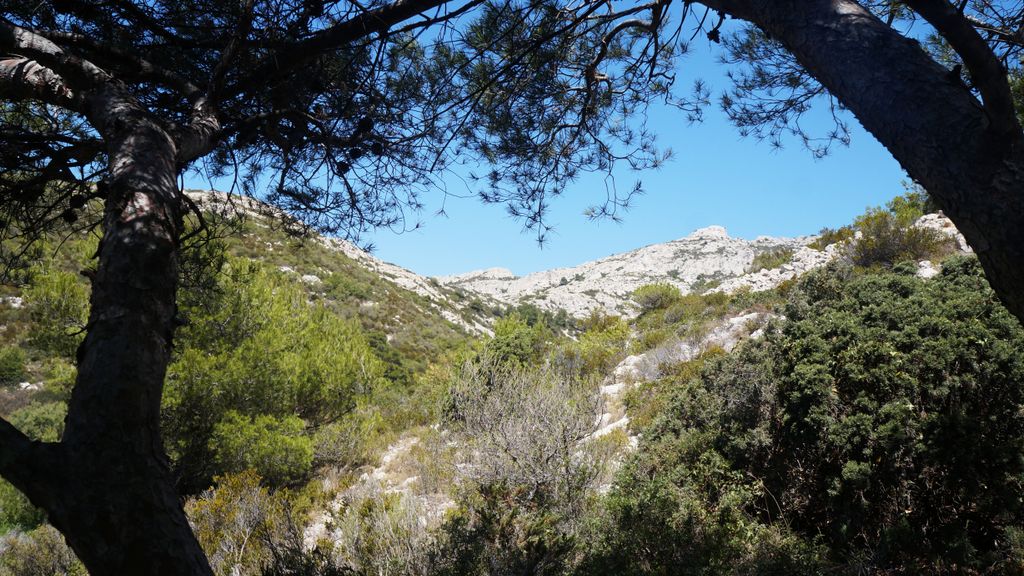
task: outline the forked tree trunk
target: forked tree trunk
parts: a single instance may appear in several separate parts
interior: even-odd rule
[[[98,267],[93,281],[88,332],[78,352],[78,377],[71,397],[64,436],[59,444],[46,446],[47,461],[25,479],[12,479],[36,504],[42,507],[93,576],[158,575],[210,575],[210,567],[188,524],[162,444],[159,426],[160,403],[166,369],[170,358],[178,274],[178,242],[183,222],[176,183],[175,146],[170,136],[149,120],[139,119],[110,142],[110,183]]]

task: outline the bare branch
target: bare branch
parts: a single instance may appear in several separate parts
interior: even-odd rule
[[[0,59],[0,96],[14,100],[22,100],[31,99],[77,111],[81,111],[83,103],[81,94],[71,89],[62,77],[50,69],[28,58],[15,56]]]

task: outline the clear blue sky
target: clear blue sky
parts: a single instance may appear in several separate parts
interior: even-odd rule
[[[532,232],[523,232],[521,223],[508,217],[502,206],[484,205],[474,198],[447,198],[447,217],[434,217],[442,195],[424,196],[423,228],[400,234],[383,229],[363,239],[374,244],[376,256],[424,275],[443,275],[501,266],[521,275],[540,270],[569,266],[647,245],[680,238],[699,228],[714,224],[725,226],[730,235],[751,239],[759,235],[793,236],[817,233],[824,226],[835,227],[848,223],[870,205],[878,205],[901,193],[905,174],[887,151],[850,116],[852,143],[848,148],[837,144],[829,157],[817,160],[793,138],[780,150],[773,150],[768,143],[741,137],[716,106],[717,97],[727,86],[723,67],[715,62],[718,46],[708,47],[706,41],[694,41],[691,52],[683,61],[677,82],[684,90],[699,76],[711,85],[714,100],[701,124],[689,125],[681,113],[663,109],[652,110],[651,126],[656,127],[661,145],[673,149],[675,157],[658,171],[636,173],[623,169],[614,173],[620,190],[627,190],[639,178],[647,194],[638,198],[622,223],[589,221],[582,212],[604,197],[604,175],[584,176],[553,202],[548,221],[557,226],[543,247],[538,246]],[[467,193],[465,182],[453,176],[447,182],[453,192]]]
[[[778,152],[767,143],[741,137],[712,101],[703,123],[689,126],[682,113],[664,109],[654,110],[650,124],[657,128],[661,145],[673,149],[675,157],[660,170],[636,174],[624,169],[615,173],[620,190],[627,190],[639,178],[647,194],[638,198],[622,223],[589,221],[582,212],[604,196],[603,176],[584,177],[553,201],[549,221],[557,226],[543,247],[539,247],[532,232],[523,232],[521,224],[507,216],[501,206],[483,205],[473,198],[449,198],[446,204],[447,218],[432,216],[439,204],[428,200],[421,230],[398,234],[383,229],[366,238],[376,246],[375,255],[424,275],[444,275],[491,267],[505,267],[520,275],[551,268],[571,266],[608,255],[685,236],[695,229],[714,224],[725,226],[730,235],[751,239],[759,235],[792,236],[817,233],[823,226],[835,227],[848,223],[870,205],[878,205],[901,193],[905,174],[888,152],[849,115],[853,141],[848,148],[837,144],[827,158],[817,160],[793,138]],[[706,42],[695,41],[690,54],[683,60],[678,83],[685,90],[697,76],[711,83],[714,98],[727,86],[723,66],[715,62],[716,46],[709,49]],[[449,183],[452,189],[465,191],[465,184],[453,177]]]

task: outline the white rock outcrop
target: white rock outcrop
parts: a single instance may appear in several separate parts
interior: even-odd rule
[[[627,316],[637,313],[629,296],[637,287],[653,283],[671,283],[685,293],[719,291],[731,293],[741,289],[764,291],[844,256],[848,247],[846,243],[831,244],[820,250],[809,246],[817,237],[780,238],[764,236],[751,240],[731,237],[722,226],[710,226],[696,230],[684,238],[611,256],[572,267],[543,271],[519,277],[503,267],[435,278],[440,284],[455,287],[511,305],[528,302],[550,311],[565,310],[573,316],[582,317],[595,310]],[[924,215],[913,225],[939,231],[951,237],[961,252],[972,251],[949,218],[937,213]],[[774,268],[750,271],[755,255],[774,250],[791,250],[793,255],[786,263]],[[920,270],[924,278],[937,272],[937,267]]]
[[[498,268],[436,278],[442,284],[485,295],[512,306],[525,301],[551,311],[562,309],[575,316],[584,316],[594,309],[628,316],[636,313],[629,299],[632,292],[645,284],[664,282],[678,286],[683,292],[706,291],[727,286],[730,291],[747,284],[756,290],[768,289],[787,279],[826,262],[835,255],[831,251],[822,252],[806,247],[816,237],[784,238],[760,237],[754,240],[730,237],[723,226],[710,226],[695,231],[686,237],[585,263],[575,267],[554,269],[517,277],[507,270]],[[770,250],[794,250],[793,262],[773,271],[762,271],[751,276],[748,271],[756,255]]]

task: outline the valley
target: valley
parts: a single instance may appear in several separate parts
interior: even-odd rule
[[[852,555],[875,553],[875,568],[938,566],[935,553],[871,539],[892,529],[893,513],[914,517],[918,537],[939,539],[941,530],[970,537],[958,514],[934,516],[933,506],[957,507],[972,482],[1013,483],[1002,468],[971,459],[970,477],[927,471],[950,488],[928,494],[905,480],[949,456],[936,445],[956,429],[967,445],[984,435],[995,454],[1013,454],[1024,394],[1013,377],[1023,373],[1024,332],[990,295],[967,244],[943,216],[927,213],[912,195],[868,212],[848,227],[812,237],[739,239],[712,225],[671,242],[519,278],[501,268],[431,279],[378,259],[343,240],[292,233],[262,205],[209,192],[192,192],[214,234],[187,249],[179,308],[182,319],[164,393],[162,428],[189,519],[217,574],[283,574],[299,565],[310,574],[648,574],[683,561],[702,574],[745,569],[809,574],[852,569]],[[0,412],[28,435],[47,441],[60,438],[82,327],[93,235],[75,234],[12,271],[0,302]],[[4,482],[0,501],[0,574],[20,574],[17,563],[42,558],[71,573],[82,569],[40,511]],[[966,561],[1015,566],[1014,548],[1001,539]],[[952,409],[990,414],[996,428],[960,429]],[[995,493],[979,502],[993,510],[987,518],[1010,534],[1015,525],[994,510],[1007,504]],[[972,393],[969,381],[1002,391],[1003,403]],[[832,512],[859,493],[857,512]],[[820,456],[811,471],[802,458],[806,449]],[[929,380],[937,373],[956,374],[956,379]]]

